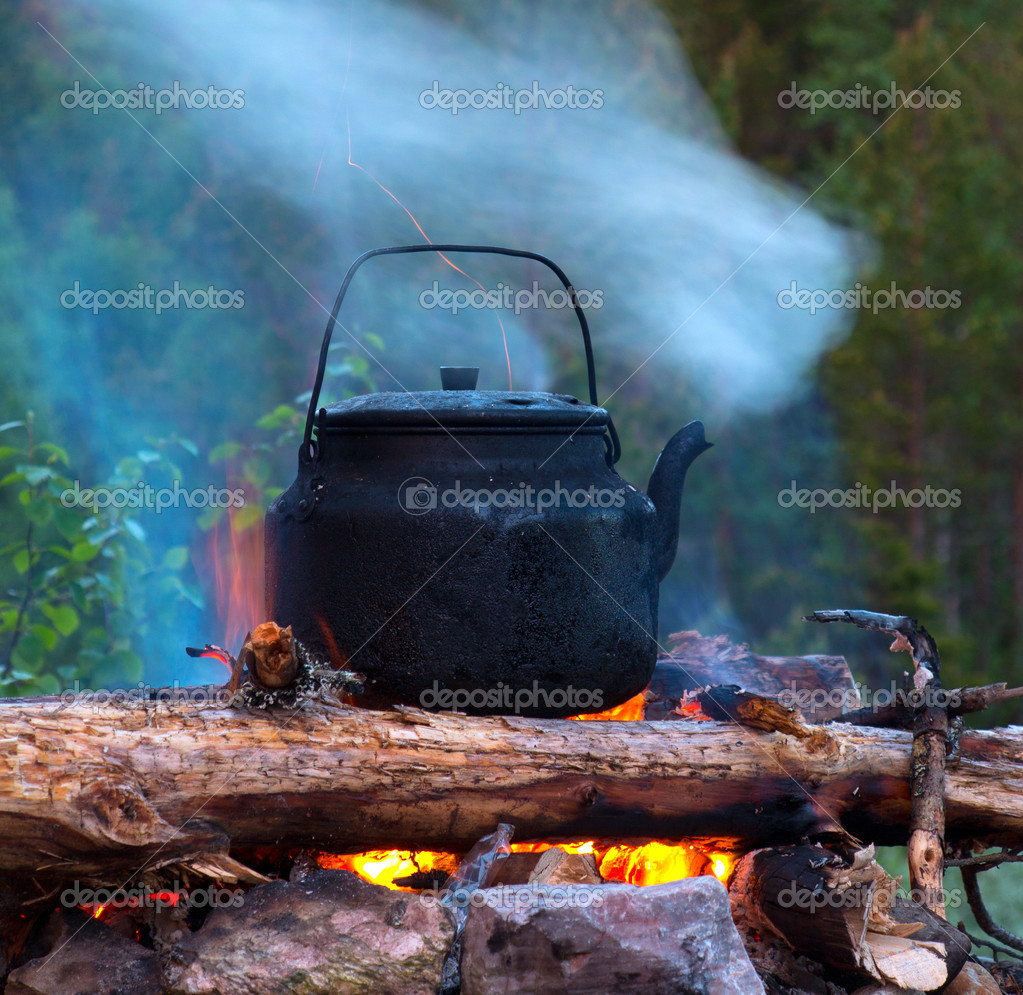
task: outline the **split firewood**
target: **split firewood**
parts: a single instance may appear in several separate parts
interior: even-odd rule
[[[977,963],[970,961],[965,964],[962,970],[950,984],[942,991],[942,995],[1003,995],[1003,992],[1010,993],[1018,992],[1023,990],[1019,985],[1000,984],[989,970]],[[1003,977],[1006,981],[1010,980]]]
[[[875,861],[873,847],[824,848],[818,845],[759,849],[741,858],[729,886],[734,912],[754,927],[783,939],[791,948],[835,969],[860,973],[903,988],[932,991],[958,975],[970,951],[970,939],[923,906],[898,894],[899,879],[891,879]]]
[[[581,884],[600,884],[604,881],[597,868],[595,857],[592,853],[569,853],[558,847],[553,847],[543,853],[529,877],[528,883],[556,885]]]

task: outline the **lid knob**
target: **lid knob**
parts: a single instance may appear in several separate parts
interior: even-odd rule
[[[467,367],[441,366],[440,370],[442,389],[446,391],[451,390],[476,390],[479,373],[479,368]]]

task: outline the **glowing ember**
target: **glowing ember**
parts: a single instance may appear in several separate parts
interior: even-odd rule
[[[516,853],[542,853],[556,846],[568,853],[594,853],[594,840],[584,842],[566,842],[552,843],[548,842],[511,844],[511,852]]]
[[[219,660],[228,670],[232,674],[232,667],[227,652],[221,649],[210,647],[198,654],[202,658],[209,658]]]
[[[173,891],[146,891],[144,895],[138,893],[136,889],[130,889],[126,892],[111,888],[113,894],[109,901],[102,904],[87,903],[78,905],[79,909],[97,920],[111,921],[126,913],[142,908],[153,908],[176,907],[181,899],[185,897],[185,893]]]
[[[541,853],[556,846],[570,853],[591,853],[595,855],[601,876],[606,880],[645,886],[675,881],[687,877],[713,875],[725,883],[734,867],[735,859],[727,854],[704,850],[692,845],[673,845],[655,841],[639,846],[617,845],[601,846],[591,840],[565,843],[519,843],[510,845],[512,853]],[[375,850],[353,855],[319,854],[316,859],[320,867],[350,870],[369,882],[398,890],[411,891],[418,890],[393,883],[395,879],[433,871],[452,873],[459,859],[452,853],[425,851]]]
[[[457,864],[456,854],[430,851],[388,850],[374,850],[358,854],[342,855],[321,853],[316,856],[317,864],[323,868],[348,870],[372,883],[383,885],[394,890],[413,891],[418,890],[394,883],[396,878],[405,878],[418,873],[428,874],[433,871],[441,872],[442,876],[453,872]]]
[[[703,711],[700,703],[694,696],[691,700],[687,695],[676,708],[676,712],[688,719],[699,721],[713,721]]]
[[[692,846],[672,846],[655,841],[638,847],[624,846],[613,846],[605,851],[599,863],[600,874],[607,880],[616,880],[635,885],[650,885],[679,880],[688,877],[714,875],[724,882],[730,872],[733,862],[729,856],[718,853],[708,853]]]
[[[380,190],[394,201],[406,214],[425,241],[432,244],[432,241],[408,207],[390,190],[377,180],[375,176],[362,166],[352,161],[352,146],[350,121],[346,110],[346,127],[348,143],[348,164],[366,175]],[[507,366],[509,390],[513,390],[512,373],[506,330],[499,314],[495,310],[495,316],[501,332]],[[487,292],[482,284],[459,267],[442,253],[437,252],[441,259],[450,267],[467,278],[486,294]]]
[[[610,709],[598,713],[584,714],[569,717],[572,719],[586,721],[641,721],[644,717],[645,701],[643,691],[623,703]]]

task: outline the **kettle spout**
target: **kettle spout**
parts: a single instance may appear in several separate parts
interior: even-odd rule
[[[655,463],[647,490],[647,495],[656,508],[656,529],[653,558],[658,583],[667,575],[676,557],[679,535],[679,525],[681,498],[686,473],[693,460],[714,444],[706,442],[703,422],[694,420],[678,431],[667,443]]]

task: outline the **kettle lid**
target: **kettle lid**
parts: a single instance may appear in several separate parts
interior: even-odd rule
[[[539,392],[460,390],[410,392],[381,392],[355,396],[326,407],[322,423],[326,429],[407,428],[438,429],[485,429],[572,430],[597,434],[605,433],[609,418],[605,409],[584,403],[574,396]]]

